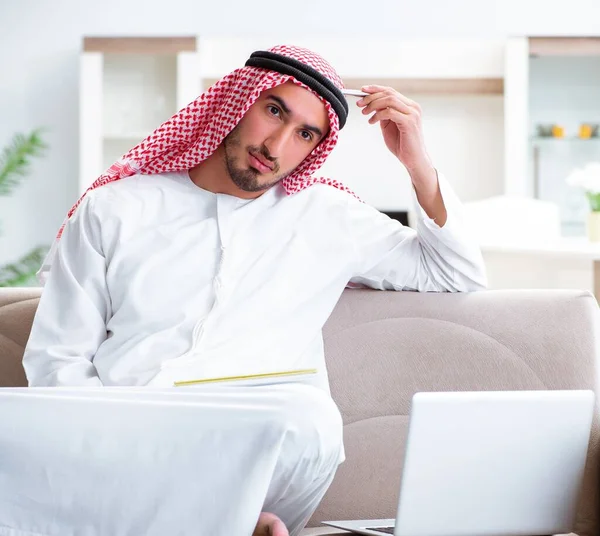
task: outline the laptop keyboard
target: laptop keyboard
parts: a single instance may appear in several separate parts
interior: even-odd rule
[[[372,531],[379,532],[387,534],[394,534],[394,528],[393,526],[391,527],[382,527],[370,528],[366,528],[366,530],[370,530]]]

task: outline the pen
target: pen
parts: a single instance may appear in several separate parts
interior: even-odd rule
[[[370,94],[363,91],[345,88],[340,91],[344,94],[344,95],[361,97],[369,95]]]
[[[248,375],[233,376],[227,377],[204,379],[180,381],[174,382],[174,386],[180,386],[200,384],[221,382],[230,381],[235,381],[251,379],[269,378],[285,376],[289,376],[305,374],[313,374],[317,373],[317,369],[301,369],[297,370],[286,371]]]

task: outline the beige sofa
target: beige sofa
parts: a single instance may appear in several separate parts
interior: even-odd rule
[[[345,292],[325,329],[326,350],[332,393],[343,415],[347,460],[340,468],[332,485],[305,534],[326,534],[340,532],[317,527],[322,519],[374,518],[394,517],[410,401],[416,391],[471,390],[560,389],[598,388],[598,305],[590,293],[575,291],[490,291],[467,294],[431,294],[353,290]],[[20,362],[39,296],[39,289],[0,289],[0,386],[26,385]],[[582,498],[574,531],[583,536],[599,534],[598,423],[595,419]]]

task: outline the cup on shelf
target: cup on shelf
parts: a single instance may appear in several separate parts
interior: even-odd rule
[[[594,124],[582,123],[579,128],[579,138],[584,139],[588,139],[598,137],[599,133],[599,124]]]
[[[564,138],[565,128],[559,125],[553,125],[552,128],[552,136],[556,138]]]

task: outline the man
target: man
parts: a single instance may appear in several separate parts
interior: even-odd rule
[[[312,176],[334,147],[348,113],[341,80],[328,63],[306,49],[283,46],[252,54],[245,67],[225,77],[112,166],[74,207],[45,269],[47,279],[23,360],[30,386],[133,386],[170,387],[176,381],[309,368],[319,369],[315,386],[297,384],[213,389],[194,394],[206,439],[199,439],[199,457],[214,464],[205,474],[204,487],[220,486],[238,493],[209,509],[200,501],[197,534],[250,534],[297,535],[310,517],[344,458],[339,413],[329,396],[321,330],[346,286],[366,286],[379,289],[464,292],[485,289],[485,273],[480,251],[460,222],[460,205],[446,181],[435,169],[424,146],[419,105],[389,87],[369,86],[357,104],[372,124],[379,123],[386,146],[409,171],[420,215],[417,230],[408,229],[361,202],[339,182]],[[191,535],[192,520],[179,533]],[[252,491],[259,507],[249,505]]]

